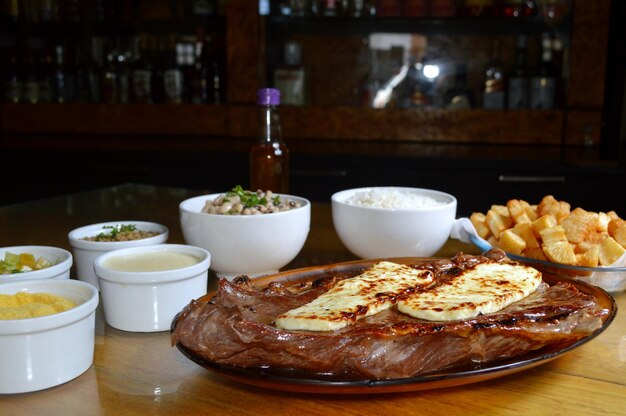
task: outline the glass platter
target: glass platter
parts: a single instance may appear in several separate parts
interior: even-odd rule
[[[626,267],[613,267],[609,266],[591,267],[578,266],[555,263],[547,261],[525,257],[507,253],[507,256],[513,260],[527,264],[545,273],[549,273],[555,275],[573,279],[598,286],[609,292],[617,292],[626,290]],[[487,251],[492,248],[487,242],[470,234],[470,241],[483,252]]]
[[[568,280],[582,292],[595,296],[601,306],[609,311],[601,327],[591,334],[577,341],[548,346],[514,358],[483,364],[478,364],[472,368],[452,369],[445,372],[423,376],[391,379],[333,380],[314,375],[309,376],[298,373],[283,372],[279,373],[263,369],[249,369],[222,365],[203,359],[179,344],[178,348],[187,358],[210,371],[220,374],[227,378],[249,385],[284,391],[307,393],[344,394],[392,393],[425,390],[456,386],[479,382],[505,376],[544,364],[565,354],[593,339],[605,330],[613,320],[617,311],[617,307],[612,297],[602,289],[582,282]],[[289,282],[295,283],[319,278],[332,274],[350,273],[370,266],[378,260],[359,260],[355,261],[297,269],[255,279],[255,284],[261,288],[274,281]],[[407,264],[418,264],[433,259],[407,258],[395,258],[390,261]],[[552,285],[564,279],[560,276],[544,273],[543,280]],[[215,291],[200,299],[207,300],[215,296]],[[176,327],[178,314],[172,322],[172,330]]]

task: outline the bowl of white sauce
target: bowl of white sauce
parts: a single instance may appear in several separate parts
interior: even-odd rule
[[[168,244],[153,245],[129,248],[111,251],[97,258],[94,265],[99,281],[106,324],[118,329],[134,332],[155,332],[169,330],[171,322],[175,315],[192,300],[200,297],[207,293],[208,270],[210,265],[210,253],[202,248],[184,245]]]
[[[429,257],[436,253],[447,241],[456,215],[457,199],[453,196],[443,192],[421,188],[399,187],[371,187],[350,189],[338,192],[332,195],[331,200],[334,227],[343,244],[355,255],[362,258],[415,257]]]

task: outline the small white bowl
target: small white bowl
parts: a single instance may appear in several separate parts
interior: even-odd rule
[[[185,200],[179,205],[181,227],[186,244],[201,247],[209,251],[212,256],[211,268],[218,276],[230,279],[243,274],[253,277],[274,273],[294,259],[303,247],[310,229],[310,202],[306,199],[294,196],[278,194],[282,199],[299,202],[300,207],[276,213],[256,215],[228,215],[210,214],[201,212],[207,200],[213,200],[223,194],[211,194]]]
[[[96,288],[86,283],[74,280],[45,279],[16,282],[0,285],[0,294],[14,294],[18,292],[41,293],[49,293],[73,300],[78,305],[69,310],[52,315],[18,320],[0,320],[0,355],[2,363],[0,367],[0,394],[6,394],[30,392],[44,389],[59,385],[77,377],[86,371],[93,362],[95,327],[95,310],[98,304],[98,292]]]
[[[0,284],[21,281],[41,279],[69,279],[70,269],[73,263],[73,259],[72,254],[68,251],[60,248],[45,246],[16,246],[12,247],[0,248],[0,259],[4,260],[6,251],[14,254],[29,253],[34,255],[36,259],[42,257],[53,265],[43,269],[20,273],[0,275]]]
[[[139,221],[113,221],[85,226],[72,230],[68,235],[69,242],[73,250],[76,263],[77,278],[93,285],[99,288],[99,282],[94,270],[94,260],[101,255],[110,251],[124,248],[151,245],[165,243],[169,236],[169,229],[163,225],[151,222]],[[133,223],[139,230],[159,232],[161,234],[151,237],[137,240],[114,242],[103,242],[84,240],[85,237],[92,237],[107,230],[103,226],[115,226],[121,224],[127,225]]]
[[[429,189],[401,187],[381,187],[377,188],[359,188],[341,191],[332,195],[331,200],[334,227],[344,245],[354,254],[362,258],[409,257],[429,257],[436,253],[445,243],[449,237],[456,214],[457,201],[455,197],[449,194]],[[442,204],[441,205],[419,208],[377,208],[350,204],[346,201],[355,194],[378,189],[388,189],[433,198]]]
[[[96,273],[99,278],[105,319],[110,326],[122,330],[134,332],[155,332],[169,330],[174,316],[193,299],[199,298],[207,293],[208,271],[211,259],[210,253],[199,247],[171,244],[156,245],[128,248],[109,252],[97,258],[94,263]],[[198,258],[199,262],[190,266],[170,270],[141,272],[124,271],[107,268],[106,263],[110,258],[118,256],[131,256],[143,253],[161,253],[163,252],[174,252],[190,255]]]

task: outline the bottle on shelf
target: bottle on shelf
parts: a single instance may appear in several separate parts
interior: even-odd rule
[[[552,60],[552,42],[549,34],[545,33],[542,38],[542,43],[541,62],[538,69],[535,74],[531,79],[530,88],[530,107],[534,109],[553,109],[555,105],[556,83],[557,85],[556,75]]]
[[[20,67],[17,52],[15,49],[8,57],[8,64],[4,73],[3,87],[4,93],[4,102],[19,103],[22,95],[22,82],[20,78]]]
[[[289,150],[283,141],[279,113],[280,93],[277,89],[269,88],[259,89],[257,96],[258,114],[258,126],[257,143],[251,148],[249,156],[250,176],[250,190],[270,190],[276,193],[289,193]]]
[[[210,103],[216,104],[220,104],[224,102],[224,85],[222,79],[221,65],[220,65],[219,61],[215,60],[211,64],[211,73],[210,73],[212,85],[210,90],[211,94]]]
[[[137,54],[131,74],[131,79],[132,101],[136,103],[152,103],[152,68],[148,45],[148,41],[146,36],[140,36]]]
[[[220,92],[220,84],[221,80],[218,73],[216,82],[214,74],[215,70],[213,63],[213,58],[210,43],[204,33],[204,29],[197,29],[196,36],[195,48],[193,49],[194,59],[193,69],[190,73],[190,102],[194,104],[200,104],[213,103],[217,104],[221,103]],[[217,91],[215,88],[217,82]]]
[[[118,51],[115,68],[117,73],[118,93],[118,102],[124,104],[130,103],[131,88],[130,53],[126,46],[122,46]]]
[[[44,103],[52,102],[53,98],[53,92],[51,75],[53,67],[53,58],[49,47],[46,47],[40,55],[38,76],[39,80],[39,102]]]
[[[65,103],[69,101],[68,90],[68,80],[65,61],[65,48],[61,45],[56,45],[54,48],[54,56],[52,76],[52,92],[53,90],[52,99],[54,103]]]
[[[529,91],[530,87],[530,80],[526,61],[527,57],[526,46],[527,44],[525,36],[518,36],[515,55],[515,62],[508,77],[507,102],[507,108],[512,109],[524,109],[529,107],[530,103]]]
[[[159,36],[152,37],[155,46],[152,64],[153,69],[151,83],[152,99],[153,103],[165,103],[164,73],[166,66],[166,43],[164,38]]]
[[[165,102],[171,104],[180,104],[183,102],[184,86],[184,75],[181,67],[184,57],[184,47],[181,43],[176,44],[174,40],[170,38],[170,46],[167,52],[167,64],[166,68],[163,72],[163,85],[165,96]]]
[[[74,92],[73,95],[73,101],[84,102],[89,102],[94,101],[95,98],[93,94],[93,84],[95,81],[87,55],[88,51],[76,44],[74,58],[73,83]]]
[[[492,47],[491,57],[485,72],[485,79],[483,93],[483,108],[490,109],[503,109],[505,105],[504,76],[504,72],[502,64],[500,60],[500,44],[497,40],[493,42]]]
[[[301,64],[301,48],[299,43],[295,42],[287,42],[284,48],[284,64],[275,69],[274,74],[274,85],[281,93],[281,100],[283,104],[294,105],[304,105],[305,101],[305,72],[304,68]]]
[[[554,35],[552,42],[553,60],[554,70],[555,68],[556,83],[555,104],[557,107],[563,105],[565,98],[565,87],[568,77],[568,68],[565,64],[567,61],[566,53],[567,54],[562,36],[558,33]]]
[[[22,87],[22,102],[31,104],[35,104],[39,103],[39,79],[37,75],[36,61],[35,54],[32,50],[28,49],[26,53],[24,65],[24,77]]]
[[[475,102],[474,93],[468,88],[467,79],[467,67],[463,64],[457,64],[455,74],[453,85],[444,93],[444,107],[450,109],[469,109],[475,107]]]
[[[106,104],[114,104],[118,102],[118,90],[119,92],[115,58],[117,53],[112,46],[109,45],[101,72],[100,77],[100,101]]]

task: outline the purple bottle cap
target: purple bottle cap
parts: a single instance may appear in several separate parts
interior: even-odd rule
[[[280,105],[280,90],[273,88],[263,88],[258,90],[257,97],[257,105]]]

